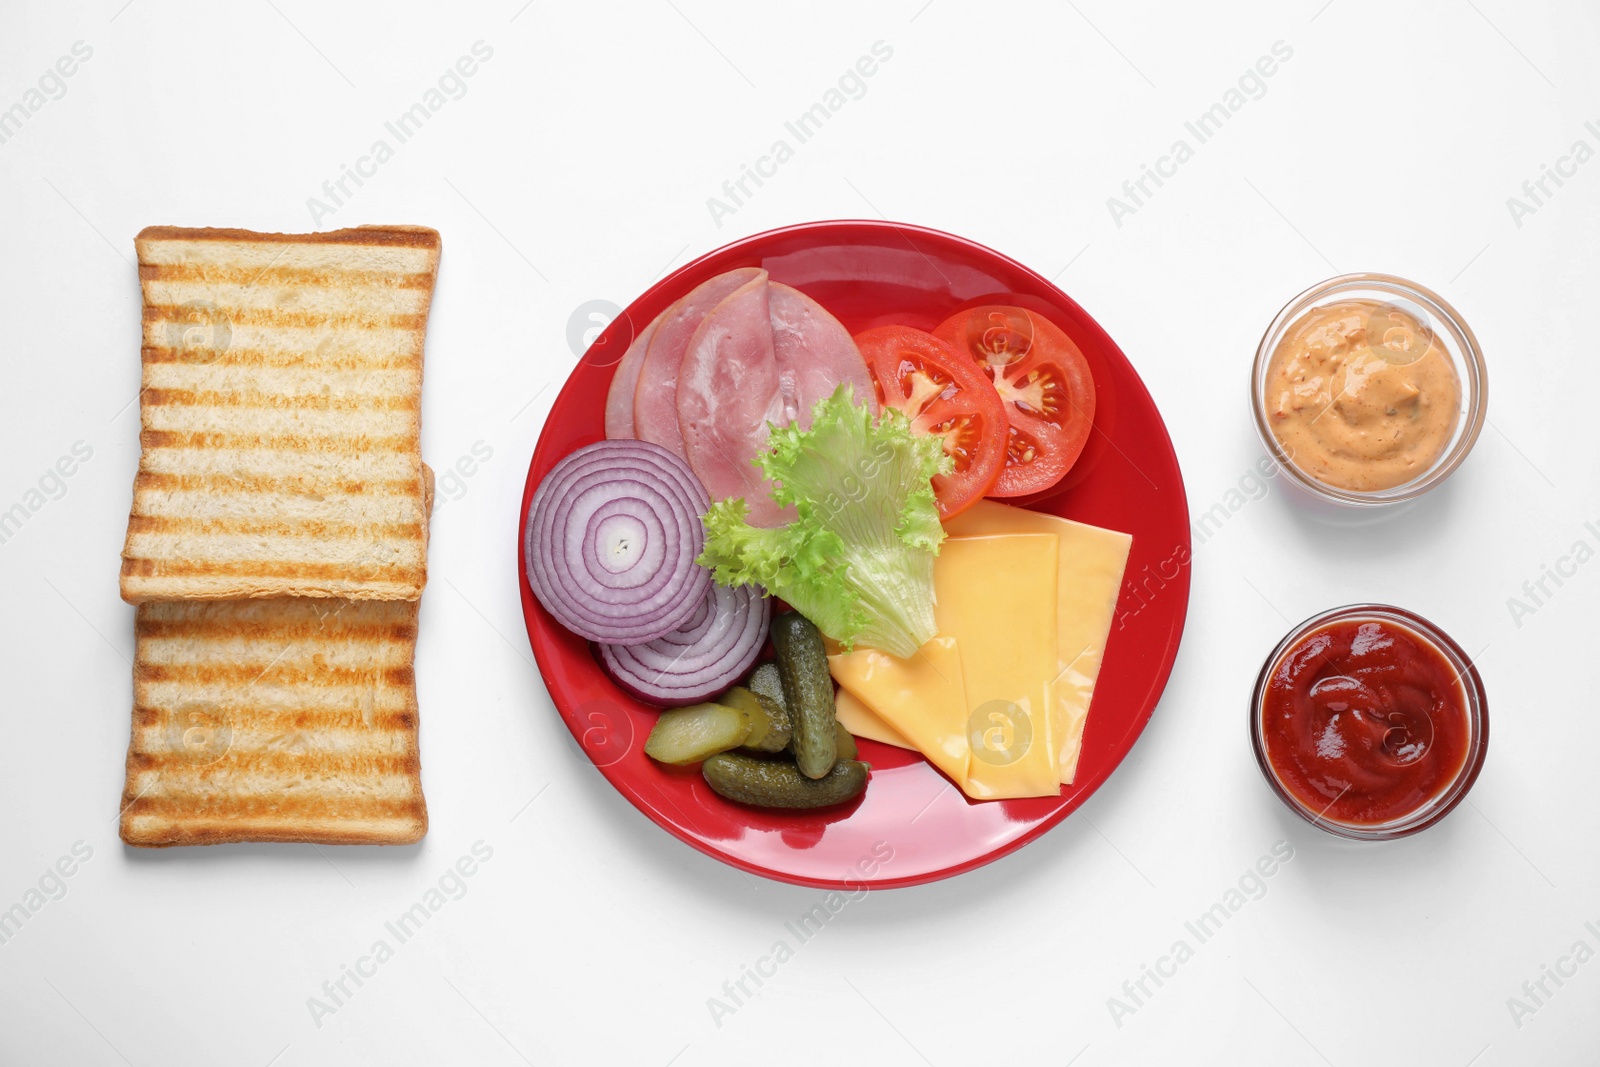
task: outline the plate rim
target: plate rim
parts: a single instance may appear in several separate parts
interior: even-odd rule
[[[1012,839],[968,859],[919,873],[871,880],[817,878],[765,866],[721,850],[685,831],[660,807],[630,787],[629,780],[614,770],[621,760],[603,764],[593,760],[582,746],[581,726],[569,697],[550,686],[550,669],[535,633],[535,600],[525,574],[523,546],[531,498],[536,488],[534,474],[549,426],[548,414],[531,453],[518,515],[515,564],[527,635],[544,689],[586,760],[647,820],[696,851],[742,871],[787,884],[811,888],[852,892],[897,889],[947,880],[1002,859],[1039,839],[1087,802],[1126,761],[1164,698],[1187,625],[1191,583],[1193,544],[1181,465],[1165,420],[1138,369],[1094,317],[1052,281],[1026,265],[979,242],[938,229],[883,219],[840,218],[809,221],[771,228],[712,248],[668,273],[634,297],[596,339],[606,338],[617,321],[628,318],[627,329],[637,331],[626,310],[675,285],[707,260],[787,236],[847,226],[894,232],[915,249],[910,237],[918,235],[957,245],[994,259],[1026,277],[1088,325],[1102,343],[1128,363],[1134,382],[1157,416],[1163,441],[1177,471],[1185,559],[1173,583],[1177,594],[1174,624],[1151,677],[1148,704],[1130,725],[1119,744],[1122,753],[1097,777],[1087,781],[1059,806]],[[551,406],[553,412],[573,385],[576,372],[595,346],[592,342],[573,366]]]

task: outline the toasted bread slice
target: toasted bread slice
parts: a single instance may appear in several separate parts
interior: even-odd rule
[[[136,238],[143,302],[142,449],[121,572],[121,595],[129,601],[297,596],[416,600],[426,580],[426,523],[419,420],[424,336],[441,247],[437,231],[414,227],[372,227],[303,235],[262,234],[239,230],[150,227]]]
[[[417,841],[427,832],[427,813],[421,787],[417,732],[418,714],[413,669],[418,603],[277,597],[251,600],[147,603],[137,609],[133,723],[121,817],[121,837],[132,846],[164,846],[246,841],[401,844]]]

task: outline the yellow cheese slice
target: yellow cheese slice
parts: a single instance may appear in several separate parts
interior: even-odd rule
[[[853,736],[877,741],[893,746],[914,751],[918,750],[915,744],[891,726],[848,690],[841,687],[835,699],[836,718]]]
[[[874,649],[863,648],[830,656],[830,669],[844,694],[854,695],[958,785],[963,785],[967,772],[968,745],[966,735],[968,717],[961,658],[953,638],[938,636],[926,643],[911,659],[900,659]]]
[[[966,701],[966,733],[970,752],[964,789],[973,798],[994,799],[1052,795],[1060,790],[1049,689],[1057,671],[1056,576],[1059,554],[1057,537],[1048,534],[1022,533],[946,539],[935,566],[936,617],[940,634],[953,637],[959,650]]]
[[[1024,533],[1052,533],[1060,540],[1055,603],[1058,672],[1052,690],[1053,734],[1059,749],[1059,781],[1069,785],[1075,777],[1083,731],[1111,627],[1132,540],[1129,535],[991,501],[982,501],[944,525],[951,538]]]

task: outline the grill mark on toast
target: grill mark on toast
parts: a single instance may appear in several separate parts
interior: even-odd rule
[[[164,406],[144,408],[141,413],[142,429],[181,433],[226,431],[286,435],[305,433],[328,436],[372,434],[378,437],[405,436],[417,440],[420,421],[416,412],[394,411],[327,412],[264,408],[223,410],[201,407]],[[421,465],[420,448],[415,443],[402,451]]]
[[[397,644],[414,640],[418,634],[413,611],[406,613],[407,619],[350,622],[341,618],[347,612],[341,607],[330,607],[322,614],[295,621],[273,620],[271,624],[252,627],[249,621],[242,619],[227,632],[220,631],[215,620],[200,616],[153,618],[149,612],[137,612],[135,628],[137,638],[160,639],[186,638],[214,641],[227,637],[243,640],[285,642],[313,637],[350,644]]]
[[[324,603],[287,599],[204,602],[178,601],[143,605],[137,613],[138,621],[162,622],[191,620],[204,621],[212,628],[208,637],[238,637],[247,634],[258,639],[274,640],[280,629],[311,623],[325,626],[333,635],[367,625],[414,624],[417,608],[412,603],[383,603],[347,604],[331,609]]]
[[[381,478],[360,479],[319,477],[314,475],[219,474],[215,473],[182,475],[141,470],[136,476],[135,495],[142,490],[157,491],[200,490],[227,492],[273,492],[306,496],[331,493],[412,495],[420,492],[421,470],[413,477],[387,479]]]
[[[330,267],[310,268],[275,266],[228,266],[206,263],[140,263],[138,270],[140,281],[181,282],[197,282],[215,284],[240,284],[268,289],[291,287],[392,290],[424,290],[433,288],[434,276],[431,272],[405,273],[392,270]]]
[[[159,770],[166,774],[165,785],[188,778],[203,786],[208,778],[247,775],[263,779],[312,777],[336,779],[357,776],[398,777],[408,775],[417,765],[416,753],[381,753],[368,750],[347,753],[325,752],[298,752],[266,748],[242,751],[235,746],[214,763],[199,765],[191,762],[180,752],[131,752],[128,759],[128,772],[134,774]]]
[[[291,561],[193,561],[135,558],[123,559],[121,574],[125,577],[164,577],[169,578],[208,575],[295,579],[320,579],[343,580],[350,586],[377,579],[381,572],[399,570],[408,572],[417,565],[413,561],[401,559],[389,564],[370,563],[354,568],[349,563],[333,564]],[[399,584],[406,584],[400,577],[382,580]]]
[[[130,516],[128,531],[132,534],[184,533],[188,534],[267,535],[284,540],[315,539],[327,542],[336,540],[351,541],[372,537],[410,542],[422,541],[425,536],[425,524],[421,522],[401,523],[348,523],[312,520],[299,520],[286,524],[282,519],[202,518],[181,515],[162,516],[135,513]]]
[[[229,708],[227,714],[232,721],[243,721],[253,728],[262,730],[363,732],[376,735],[415,731],[417,725],[415,711],[375,711],[368,713],[355,709],[325,709],[311,708],[285,709],[248,706]],[[134,730],[165,726],[173,721],[174,710],[136,703],[133,714]]]
[[[307,806],[326,813],[330,807],[404,801],[414,793],[415,756],[374,756],[345,760],[304,759],[298,768],[279,754],[262,753],[248,759],[231,760],[231,753],[216,762],[203,765],[188,762],[181,757],[156,762],[130,756],[129,783],[148,777],[156,779],[142,798],[157,803],[185,797],[184,810],[224,808],[245,813],[252,807],[262,805],[275,808],[309,801]],[[350,790],[350,785],[370,787],[364,790]],[[379,767],[362,767],[363,763],[383,764]],[[325,782],[307,782],[320,776]]]
[[[364,313],[352,311],[299,311],[271,308],[249,308],[229,305],[216,308],[211,313],[236,326],[342,328],[391,328],[410,331],[421,331],[426,327],[427,313],[408,314]],[[171,323],[184,327],[193,326],[193,309],[180,305],[147,305],[143,306],[142,321],[146,323]]]
[[[345,451],[355,453],[388,452],[408,452],[417,446],[416,435],[318,434],[273,434],[156,430],[141,430],[141,447],[147,450],[170,449],[242,450],[284,451],[293,453]]]
[[[160,364],[243,367],[264,369],[307,368],[334,370],[407,370],[421,366],[420,353],[401,353],[376,357],[357,352],[352,353],[306,351],[273,351],[265,349],[231,346],[220,349],[211,346],[197,345],[179,348],[147,345],[141,350],[145,364]]]
[[[264,408],[331,411],[377,410],[382,411],[416,411],[420,404],[417,396],[329,394],[287,394],[245,390],[220,391],[161,388],[147,388],[141,393],[144,407],[171,405],[213,408]]]
[[[300,665],[269,664],[198,664],[190,663],[168,664],[140,663],[135,666],[136,681],[149,683],[170,682],[187,682],[199,685],[236,683],[241,685],[287,683],[366,688],[377,686],[403,688],[415,685],[414,670],[410,665],[358,669],[321,665],[310,671]]]
[[[213,798],[208,794],[137,795],[136,790],[132,796],[125,796],[125,821],[132,817],[158,817],[166,820],[179,834],[186,823],[212,824],[221,816],[230,821],[261,821],[276,824],[286,836],[278,840],[305,840],[302,828],[308,825],[332,828],[342,821],[383,819],[402,820],[422,817],[423,808],[420,796],[323,796],[309,795],[293,798],[283,796],[254,794]]]

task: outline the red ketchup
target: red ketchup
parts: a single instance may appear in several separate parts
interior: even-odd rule
[[[1327,819],[1360,826],[1384,824],[1415,812],[1451,785],[1466,762],[1470,733],[1465,694],[1456,670],[1432,642],[1406,627],[1386,620],[1355,618],[1334,621],[1300,638],[1276,663],[1262,696],[1260,721],[1266,756],[1283,787],[1305,807]]]

